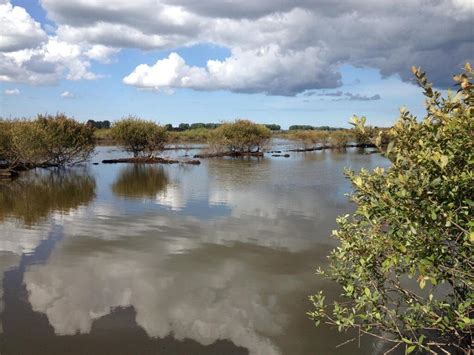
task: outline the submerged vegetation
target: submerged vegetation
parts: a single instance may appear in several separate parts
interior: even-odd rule
[[[42,166],[53,166],[62,167],[82,162],[88,159],[93,152],[95,146],[92,128],[62,114],[53,115],[39,115],[33,120],[0,120],[0,162],[8,169],[24,169]]]
[[[474,285],[474,262],[473,258],[474,226],[472,219],[474,211],[474,145],[474,90],[472,85],[473,73],[471,66],[467,64],[465,73],[454,77],[460,86],[459,91],[444,98],[432,88],[421,69],[413,68],[413,72],[427,99],[427,115],[420,122],[405,109],[401,109],[399,121],[388,132],[392,139],[385,153],[392,164],[387,170],[378,168],[371,172],[363,170],[358,174],[348,171],[355,190],[350,199],[357,204],[357,210],[352,216],[346,215],[338,219],[339,228],[333,234],[342,244],[330,254],[330,269],[320,272],[341,284],[344,290],[342,302],[326,303],[324,292],[311,297],[315,309],[308,314],[318,323],[322,321],[337,326],[340,331],[355,328],[362,334],[370,334],[391,343],[392,350],[404,345],[407,354],[415,351],[437,353],[470,353],[472,344]],[[368,138],[364,120],[356,118],[354,122],[362,140]]]

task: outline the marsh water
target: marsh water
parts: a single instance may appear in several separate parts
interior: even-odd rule
[[[380,155],[352,149],[343,152],[332,150],[290,154],[290,158],[276,157],[202,160],[202,165],[92,165],[106,158],[125,156],[117,147],[100,147],[91,163],[65,171],[43,170],[30,171],[14,182],[0,183],[0,354],[320,354],[377,354],[383,346],[369,338],[335,348],[351,336],[325,326],[316,329],[305,313],[312,308],[307,295],[323,290],[332,298],[340,293],[338,286],[313,274],[316,268],[327,265],[327,254],[338,244],[330,235],[337,216],[351,212],[354,208],[344,195],[352,188],[342,173],[345,167],[356,169],[388,165]],[[170,155],[181,156],[194,152],[168,151]]]

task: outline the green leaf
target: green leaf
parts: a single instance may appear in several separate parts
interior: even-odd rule
[[[406,348],[406,352],[407,354],[411,353],[416,349],[416,345],[411,345],[413,346],[410,346]]]
[[[445,168],[448,163],[448,157],[445,155],[441,155],[440,158],[440,166],[443,168]]]
[[[390,141],[390,142],[387,147],[386,153],[389,154],[392,150],[394,146],[394,141]]]

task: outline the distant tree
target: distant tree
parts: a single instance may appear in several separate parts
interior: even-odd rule
[[[190,125],[190,129],[194,129],[205,128],[205,124],[203,123],[194,123]]]
[[[271,130],[272,131],[279,131],[281,128],[281,126],[276,124],[265,124],[265,127]]]
[[[115,122],[112,127],[112,136],[123,145],[126,150],[133,153],[134,157],[144,154],[148,156],[152,156],[163,149],[167,139],[166,129],[152,121],[148,121],[132,116],[120,120]]]
[[[86,123],[86,126],[91,127],[98,129],[109,129],[111,125],[110,121],[107,120],[103,121],[88,120]]]
[[[219,123],[207,123],[206,125],[205,123],[205,128],[210,129],[214,129],[219,127],[222,125]]]
[[[173,125],[171,124],[166,124],[164,127],[166,131],[173,131]]]
[[[180,123],[178,127],[180,129],[178,130],[184,131],[190,129],[190,125],[187,123]]]
[[[400,111],[401,116],[389,133],[392,139],[385,153],[392,165],[387,169],[377,168],[371,172],[363,170],[358,174],[347,171],[355,190],[350,199],[357,205],[356,213],[338,218],[339,229],[332,233],[341,243],[330,255],[330,269],[324,274],[341,284],[343,291],[341,302],[326,303],[323,292],[311,297],[316,309],[308,314],[318,323],[322,320],[337,327],[341,332],[354,327],[362,334],[369,334],[385,340],[395,348],[404,345],[406,354],[415,351],[426,353],[472,353],[472,333],[474,322],[474,261],[473,256],[474,234],[474,203],[472,199],[474,195],[474,102],[473,69],[466,63],[465,73],[454,77],[461,87],[457,94],[448,93],[447,99],[433,89],[420,69],[413,68],[413,72],[427,99],[427,115],[420,122],[403,107]]]
[[[310,125],[291,125],[289,128],[290,132],[292,130],[314,130],[314,127]]]

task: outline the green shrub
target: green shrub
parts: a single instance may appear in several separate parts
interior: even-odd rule
[[[11,154],[12,154],[12,138],[11,131],[12,123],[9,121],[0,118],[0,161],[6,164],[10,164],[13,158]]]
[[[47,138],[45,132],[40,125],[38,125],[36,121],[20,120],[20,121],[11,121],[11,150],[10,155],[12,160],[10,164],[14,166],[19,165],[31,168],[45,164],[48,160],[47,147]]]
[[[256,124],[248,120],[237,120],[235,121],[222,124],[222,125],[214,130],[210,138],[211,146],[217,150],[235,153],[242,153],[259,152],[269,141],[271,137],[271,131],[263,125]]]
[[[20,166],[26,167],[47,166],[52,165],[62,167],[85,161],[90,157],[95,147],[93,133],[93,129],[62,114],[51,116],[40,115],[34,120],[0,120],[0,156],[11,169]]]
[[[95,147],[94,136],[94,128],[88,125],[80,123],[73,119],[63,114],[58,114],[54,115],[39,115],[34,123],[44,136],[46,163],[58,166],[63,166],[75,164],[86,161],[90,157],[93,152]]]
[[[167,140],[167,133],[165,128],[152,121],[148,121],[131,116],[115,122],[112,126],[111,131],[112,136],[128,151],[132,153],[136,157],[143,154],[148,156],[152,156],[158,152],[162,151]]]
[[[474,91],[471,82],[474,73],[467,63],[466,73],[455,77],[461,87],[457,94],[449,93],[447,99],[432,89],[423,72],[415,68],[414,73],[427,98],[427,116],[420,122],[406,110],[401,108],[401,116],[389,133],[394,139],[387,147],[386,155],[392,164],[388,169],[378,168],[371,172],[363,170],[358,175],[349,170],[348,176],[355,187],[350,199],[357,204],[356,213],[338,218],[339,229],[333,233],[341,245],[330,254],[330,269],[323,273],[343,286],[343,303],[326,304],[323,292],[311,297],[315,307],[309,314],[318,323],[323,320],[338,327],[340,331],[355,328],[362,334],[370,334],[384,339],[395,347],[404,346],[407,353],[415,351],[437,353],[469,353],[472,345],[474,285],[474,261],[473,257],[474,225],[472,218],[474,211],[474,139]]]

